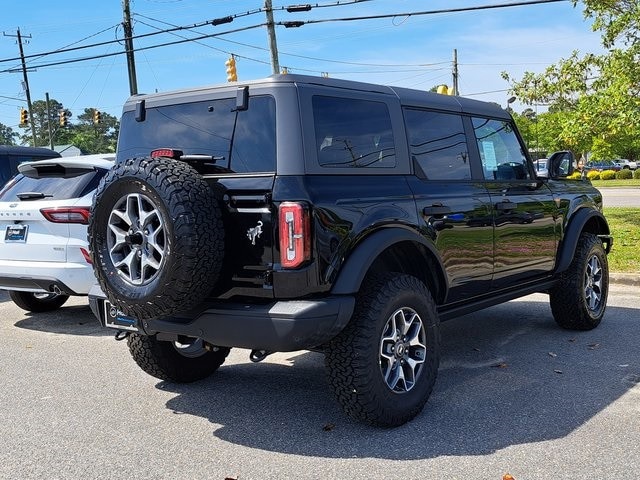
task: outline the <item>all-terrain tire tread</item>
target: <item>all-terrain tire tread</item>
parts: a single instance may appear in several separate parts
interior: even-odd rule
[[[550,291],[550,305],[554,318],[558,325],[565,329],[583,331],[590,330],[598,326],[604,314],[604,309],[595,317],[590,315],[584,302],[583,287],[585,262],[594,248],[599,250],[604,282],[603,297],[605,304],[608,291],[608,267],[607,258],[601,241],[595,234],[583,233],[578,241],[572,262],[568,269],[560,275],[558,282]]]

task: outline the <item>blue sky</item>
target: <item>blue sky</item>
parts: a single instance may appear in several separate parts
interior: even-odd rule
[[[506,71],[518,79],[525,70],[537,72],[578,50],[583,53],[600,51],[600,37],[583,18],[581,4],[576,8],[567,2],[477,11],[347,22],[328,22],[287,29],[281,26],[276,28],[280,64],[292,72],[316,75],[326,72],[332,77],[396,85],[427,90],[438,84],[451,84],[453,50],[457,48],[460,92],[463,96],[505,104],[509,94],[499,72]],[[237,55],[238,80],[261,78],[271,74],[267,32],[264,26],[209,39],[136,52],[136,63],[139,93],[162,91],[227,81],[224,63],[230,53]],[[0,20],[0,28],[5,34],[14,35],[18,27],[29,42],[24,44],[25,56],[48,52],[73,44],[80,46],[122,38],[122,0],[52,2],[41,0],[23,0],[4,10]],[[122,44],[113,44],[29,60],[29,81],[32,100],[43,100],[46,92],[72,112],[72,120],[86,108],[95,108],[118,117],[129,92],[125,55],[47,67],[39,64],[123,51]],[[156,32],[171,25],[188,26],[216,18],[251,12],[264,6],[263,0],[130,0],[135,35]],[[311,20],[410,12],[504,3],[504,0],[363,1],[356,4],[313,9],[309,12],[289,13],[277,8],[304,2],[273,0],[275,21]],[[19,55],[15,37],[3,36],[0,41],[0,122],[18,131],[19,108],[25,106],[21,72],[9,73],[3,71],[19,66],[19,62],[1,62]],[[260,12],[237,17],[232,23],[176,32],[184,37],[254,26],[265,22],[265,14]],[[162,34],[134,41],[136,48],[180,40],[176,35]],[[317,0],[320,5],[339,3],[333,0]]]

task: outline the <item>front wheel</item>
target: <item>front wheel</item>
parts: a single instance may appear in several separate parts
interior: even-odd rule
[[[434,300],[425,285],[415,277],[401,274],[388,274],[369,279],[362,288],[358,298],[353,318],[347,326],[326,348],[325,361],[330,385],[346,413],[354,418],[376,426],[391,427],[402,425],[416,416],[423,408],[434,386],[440,359],[440,340],[439,321]]]
[[[69,299],[68,295],[52,293],[45,293],[17,291],[10,291],[9,294],[14,303],[23,310],[34,312],[44,312],[56,310],[62,306]]]
[[[130,334],[127,342],[131,355],[140,368],[150,375],[162,380],[173,381],[179,383],[188,383],[206,378],[216,371],[224,362],[231,349],[224,347],[216,347],[206,348],[204,342],[199,339],[195,339],[190,343],[183,344],[178,342],[162,341],[158,340],[154,337],[137,334]]]
[[[550,304],[555,321],[563,328],[574,330],[590,330],[598,326],[604,315],[607,301],[609,281],[608,261],[602,242],[595,234],[583,233],[579,238],[572,262],[566,272],[562,274],[558,282],[550,292]]]

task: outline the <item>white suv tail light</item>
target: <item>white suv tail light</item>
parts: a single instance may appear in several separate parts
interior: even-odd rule
[[[311,243],[310,238],[310,224],[309,211],[303,204],[295,202],[283,202],[279,208],[279,230],[281,265],[285,268],[295,268],[301,265],[306,261],[310,259],[310,249]]]
[[[54,208],[44,208],[40,210],[43,216],[49,221],[55,223],[71,223],[88,225],[90,213],[90,207],[56,207]]]

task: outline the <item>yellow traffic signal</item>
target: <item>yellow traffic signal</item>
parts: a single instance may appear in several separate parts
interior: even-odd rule
[[[232,56],[225,62],[227,77],[228,82],[233,82],[237,81],[237,77],[236,64],[235,58]]]
[[[452,95],[453,93],[453,88],[450,88],[446,85],[439,85],[437,89],[437,93],[439,94],[448,95]]]
[[[100,124],[101,122],[101,113],[99,110],[95,109],[94,108],[93,117],[93,123],[96,124]]]
[[[28,123],[29,122],[28,117],[28,110],[21,108],[20,113],[20,120],[19,125],[22,126],[26,126]]]
[[[59,123],[61,127],[66,127],[68,123],[67,115],[67,111],[65,110],[60,110],[59,115]]]

